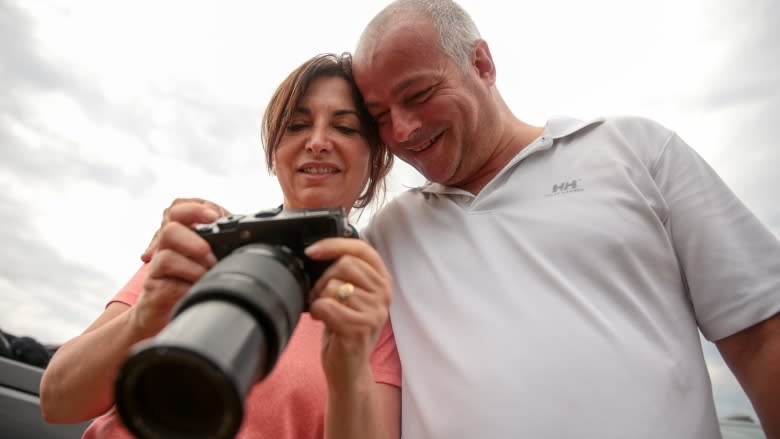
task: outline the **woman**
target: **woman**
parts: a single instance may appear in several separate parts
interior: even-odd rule
[[[244,420],[237,437],[268,438],[396,438],[400,436],[400,366],[387,314],[391,293],[391,279],[375,251],[361,240],[329,237],[305,250],[311,259],[335,260],[312,288],[309,314],[304,312],[273,372],[251,389],[246,399]],[[351,76],[351,57],[331,55],[316,56],[291,73],[279,86],[266,109],[262,133],[267,162],[283,189],[284,209],[341,206],[347,209],[366,206],[383,187],[383,180],[392,165],[392,156],[381,142]],[[156,253],[107,306],[102,315],[82,334],[62,346],[52,360],[41,382],[41,408],[48,422],[71,423],[99,416],[84,433],[86,438],[130,436],[123,427],[113,407],[113,379],[132,344],[157,334],[169,320],[173,307],[195,281],[217,262],[207,243],[192,230],[191,224],[213,221],[220,215],[197,201],[175,203],[166,212],[166,222],[155,239]]]

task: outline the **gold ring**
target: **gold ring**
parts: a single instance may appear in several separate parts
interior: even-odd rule
[[[340,301],[346,301],[353,294],[354,290],[354,285],[349,282],[345,282],[339,286],[337,291],[338,297]]]

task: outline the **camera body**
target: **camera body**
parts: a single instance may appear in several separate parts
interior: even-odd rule
[[[348,223],[346,213],[340,208],[285,210],[278,208],[247,215],[232,215],[197,227],[196,232],[208,242],[219,262],[194,284],[173,310],[171,321],[158,335],[135,345],[117,373],[115,392],[117,409],[126,426],[136,435],[143,438],[232,438],[239,429],[243,416],[243,401],[251,386],[270,372],[287,344],[302,312],[308,309],[308,292],[332,261],[313,261],[304,254],[305,248],[318,240],[330,237],[356,237],[357,233]]]
[[[329,261],[313,261],[304,254],[304,249],[318,240],[330,237],[349,237],[356,236],[355,230],[349,225],[347,216],[342,208],[296,209],[282,210],[281,206],[277,208],[263,210],[250,215],[236,214],[220,218],[209,224],[204,224],[196,226],[196,232],[207,241],[217,259],[221,260],[235,250],[249,244],[263,244],[276,247],[293,257],[297,266],[291,268],[304,273],[307,281],[307,291],[320,276],[330,263]]]

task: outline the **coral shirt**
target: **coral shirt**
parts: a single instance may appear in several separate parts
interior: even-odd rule
[[[240,438],[299,439],[323,437],[324,419],[327,396],[327,382],[321,365],[320,352],[322,335],[324,326],[321,322],[313,320],[308,313],[303,313],[288,344],[273,370],[266,378],[251,389],[245,401],[243,423],[236,437]],[[401,367],[391,326],[389,320],[379,337],[370,361],[376,382],[401,387]],[[85,432],[82,439],[113,438],[130,438],[134,437],[124,427],[114,407],[106,413],[95,419]],[[121,302],[132,306],[142,292],[148,264],[145,264],[110,302]]]

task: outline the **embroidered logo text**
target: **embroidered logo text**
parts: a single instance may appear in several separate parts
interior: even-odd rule
[[[582,179],[572,179],[574,180],[563,181],[553,184],[552,188],[550,193],[546,194],[545,197],[550,197],[577,192],[581,192],[585,190],[581,185]]]

